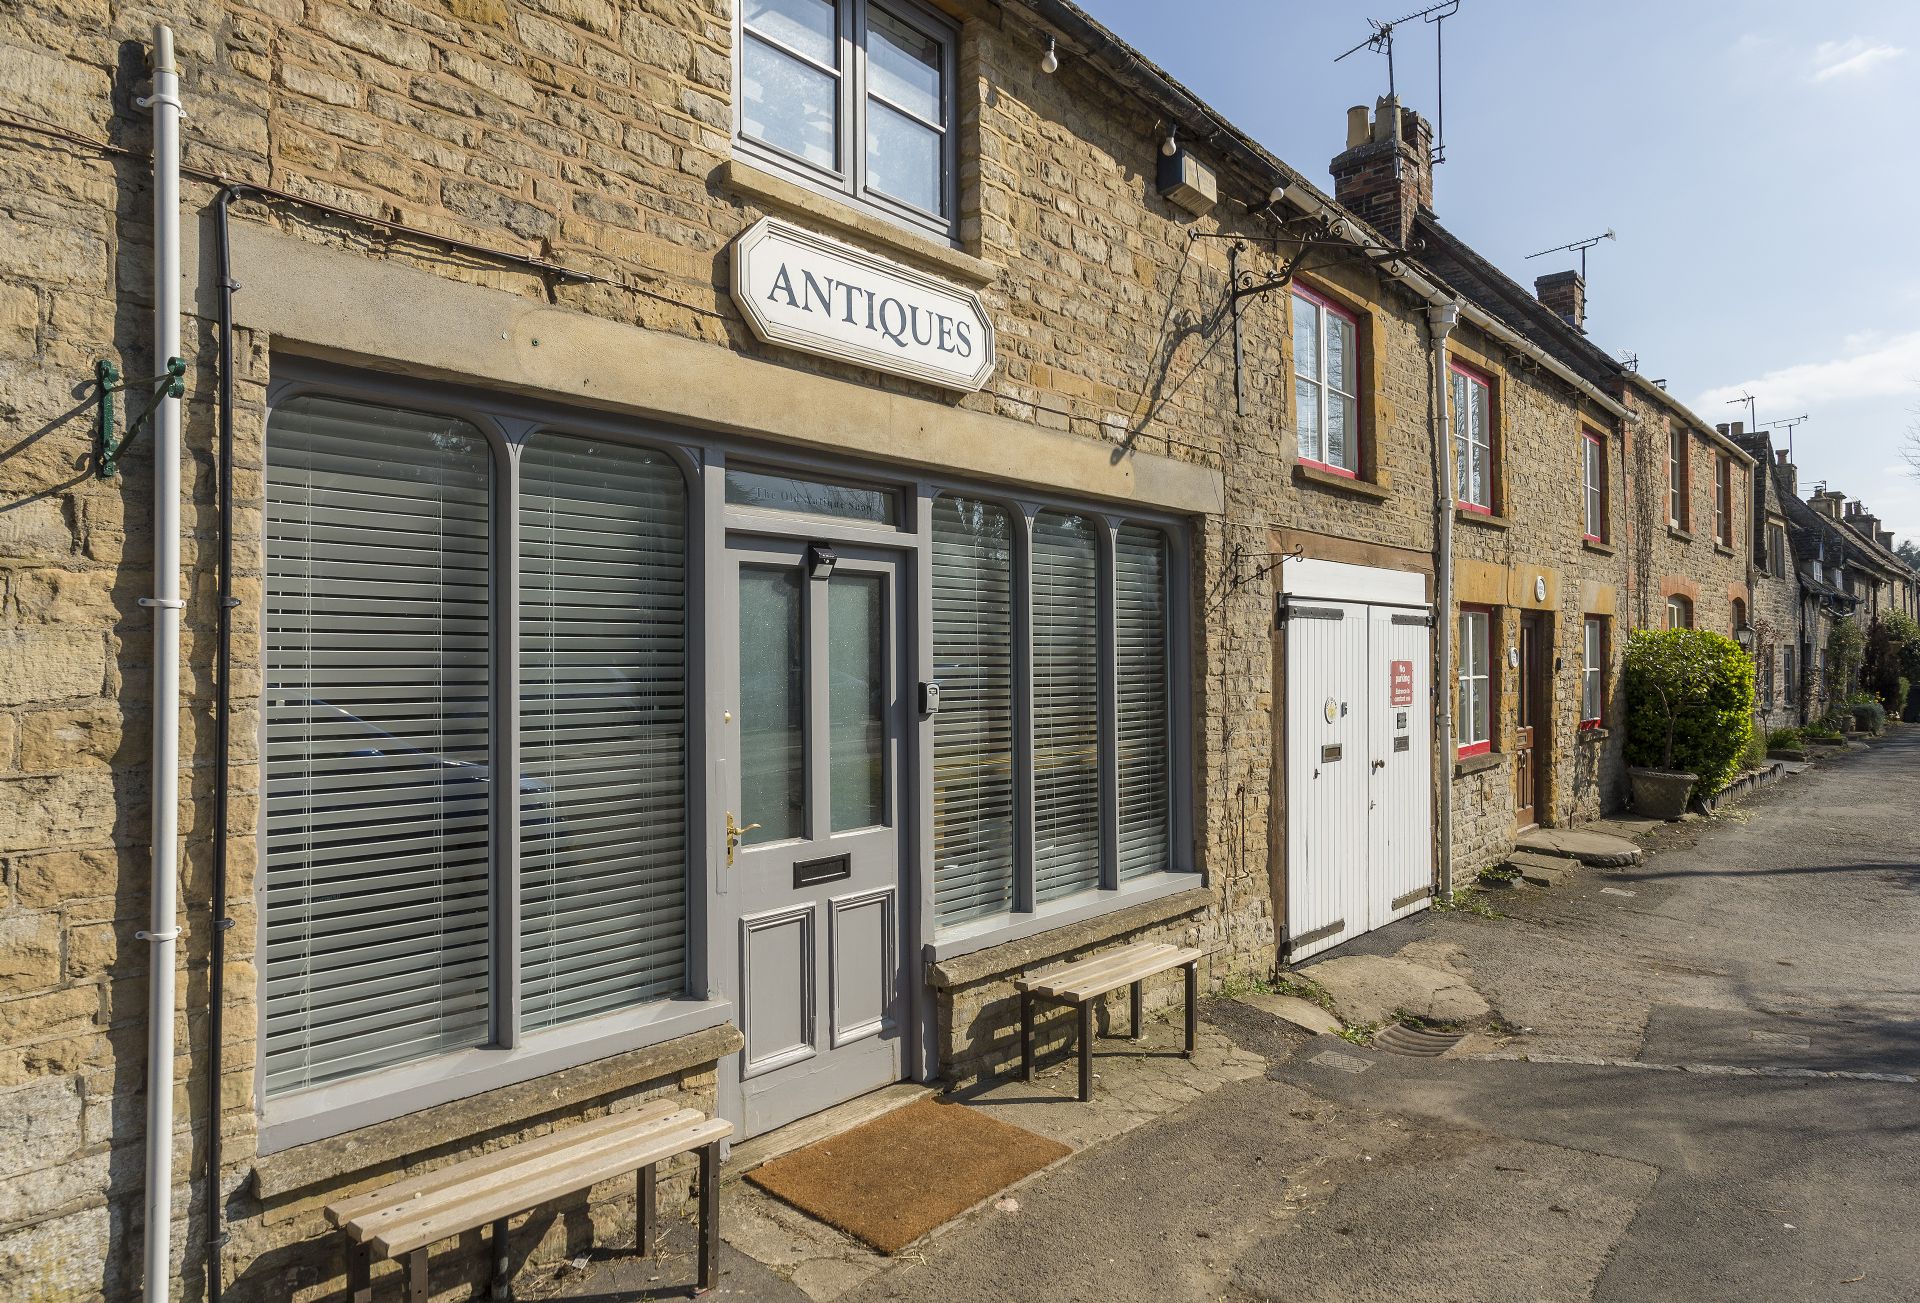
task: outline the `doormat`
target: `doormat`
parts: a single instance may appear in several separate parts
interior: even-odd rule
[[[744,1178],[779,1199],[891,1256],[912,1242],[1023,1177],[1072,1152],[1065,1145],[989,1117],[975,1109],[929,1097],[897,1109],[867,1123],[764,1164]]]

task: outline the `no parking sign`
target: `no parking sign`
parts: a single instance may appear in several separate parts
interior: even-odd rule
[[[1395,707],[1409,706],[1413,703],[1414,685],[1414,669],[1412,660],[1395,660],[1390,662],[1390,704]]]

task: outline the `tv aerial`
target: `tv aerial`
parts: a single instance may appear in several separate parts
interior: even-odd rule
[[[1461,0],[1445,0],[1439,3],[1390,21],[1367,19],[1373,31],[1367,38],[1336,57],[1334,62],[1339,62],[1363,49],[1386,56],[1389,76],[1389,98],[1397,98],[1393,45],[1394,28],[1417,18],[1434,27],[1436,38],[1436,139],[1430,153],[1430,162],[1436,165],[1445,161],[1444,124],[1444,60],[1441,23],[1459,11]]]
[[[1807,422],[1810,418],[1805,413],[1796,417],[1773,420],[1764,424],[1766,428],[1784,427],[1786,431],[1788,458],[1790,463],[1794,458],[1793,450],[1794,430],[1799,424]]]
[[[1528,260],[1563,251],[1578,252],[1580,256],[1580,274],[1583,282],[1586,278],[1586,251],[1603,241],[1617,240],[1616,232],[1610,227],[1603,233],[1530,254],[1526,256]]]

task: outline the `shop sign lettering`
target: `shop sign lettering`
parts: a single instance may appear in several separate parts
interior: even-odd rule
[[[732,295],[757,336],[768,342],[961,391],[976,391],[983,386],[995,367],[993,327],[977,294],[921,272],[774,218],[764,218],[735,241],[732,259]]]

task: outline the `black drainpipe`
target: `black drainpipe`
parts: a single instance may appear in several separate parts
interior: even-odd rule
[[[237,603],[233,595],[233,468],[234,422],[233,338],[234,330],[229,205],[249,191],[245,185],[227,185],[219,191],[215,205],[220,310],[218,344],[218,487],[219,539],[216,659],[214,844],[211,892],[212,925],[209,967],[209,1120],[206,1198],[206,1300],[219,1303],[223,1282],[223,1249],[229,1238],[224,1228],[221,1094],[226,936],[234,924],[227,910],[228,854],[228,790],[230,757],[232,612]]]

